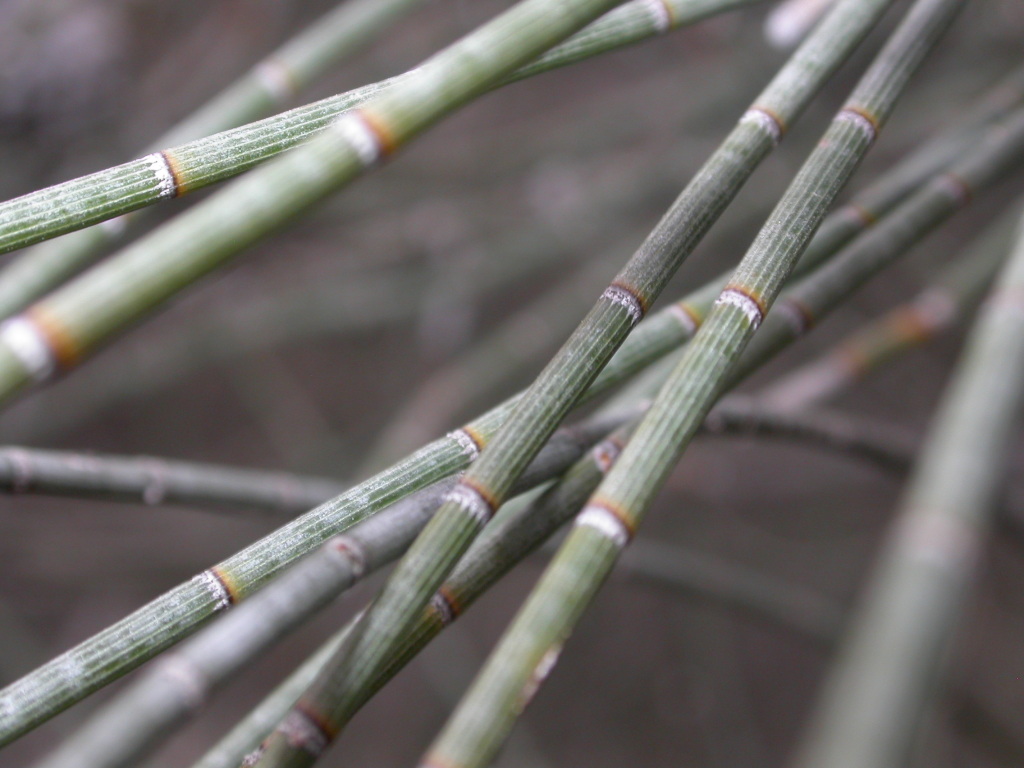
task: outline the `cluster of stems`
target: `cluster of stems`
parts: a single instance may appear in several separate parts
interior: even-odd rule
[[[942,0],[919,0],[882,50],[782,198],[611,471],[587,502],[567,539],[465,697],[424,758],[423,765],[483,766],[494,756],[518,716],[554,664],[568,634],[614,564],[618,554],[633,535],[659,489],[723,388],[728,374],[826,212],[887,119],[907,81],[959,9],[959,3]]]

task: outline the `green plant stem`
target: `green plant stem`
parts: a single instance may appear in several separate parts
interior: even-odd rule
[[[446,49],[344,115],[303,145],[268,162],[36,304],[0,328],[0,403],[34,380],[47,380],[56,370],[71,367],[105,340],[264,236],[284,226],[320,200],[350,182],[454,110],[500,83],[509,74],[616,4],[620,0],[567,0],[568,6],[559,9],[555,23],[540,22],[541,14],[532,6],[541,0],[529,0]],[[160,155],[145,162],[148,174],[161,176],[172,191],[192,183],[179,158]],[[731,7],[737,0],[695,0],[698,19],[722,6]],[[653,27],[652,10],[665,8],[645,2],[639,7]],[[662,31],[672,24],[666,10],[659,17]],[[234,157],[239,149],[233,141],[230,150]],[[4,215],[0,206],[0,233]]]
[[[467,694],[429,750],[421,765],[472,767],[488,764],[532,695],[552,667],[569,633],[628,542],[667,476],[720,393],[726,377],[831,204],[873,142],[909,78],[953,18],[961,3],[955,0],[918,0],[880,53],[776,207],[709,316],[692,341],[617,462],[584,508],[567,540]]]
[[[1024,389],[1024,319],[1020,298],[1024,289],[1024,232],[1021,228],[1010,259],[980,313],[929,432],[929,436],[841,652],[833,668],[798,753],[796,766],[863,767],[905,764],[914,745],[924,711],[945,666],[943,662],[979,560],[980,550],[991,524],[997,487],[1006,470],[1005,464]]]
[[[245,665],[340,594],[399,555],[431,516],[444,492],[455,483],[452,477],[411,495],[330,540],[279,576],[274,582],[243,605],[214,622],[175,649],[164,654],[125,690],[96,713],[37,767],[91,768],[135,765],[162,740],[173,734],[174,727],[200,708],[216,687],[243,669]]]
[[[940,131],[921,146],[896,164],[892,169],[858,193],[852,201],[839,208],[824,221],[793,271],[792,280],[804,276],[861,233],[873,226],[899,203],[933,176],[955,163],[987,126],[1002,120],[1019,106],[1024,98],[1024,66],[1017,68],[964,109],[962,116],[951,125]]]
[[[781,377],[759,393],[759,399],[785,411],[801,409],[835,397],[895,357],[927,343],[962,320],[977,305],[1005,258],[1018,216],[1018,210],[1011,210],[963,250],[964,254],[946,267],[913,298],[854,331],[828,352]]]
[[[910,247],[970,202],[978,192],[1024,161],[1024,107],[984,133],[969,153],[948,172],[938,175],[894,211],[887,219],[846,248],[819,270],[789,288],[732,374],[735,380],[741,378],[771,356],[808,331],[840,302]]]
[[[7,742],[189,635],[218,609],[222,599],[208,590],[208,580],[202,576],[171,591],[104,632],[88,640],[0,692],[0,741]],[[250,594],[287,564],[353,523],[411,492],[464,468],[478,449],[466,447],[469,434],[482,446],[511,410],[514,398],[466,425],[461,437],[455,433],[428,445],[410,457],[274,533],[218,566],[231,574],[239,597]],[[581,402],[599,395],[689,339],[718,289],[714,282],[697,293],[643,321],[598,377]],[[89,671],[80,683],[68,677],[67,671],[80,665]]]
[[[125,457],[53,451],[15,447],[0,447],[0,492],[11,494],[40,494],[95,498],[152,505],[179,504],[268,511],[293,516],[342,493],[345,486],[329,479],[305,477],[289,474],[192,463],[142,456]]]
[[[232,177],[314,136],[338,116],[395,87],[403,87],[418,76],[415,71],[349,91],[233,130],[215,127],[208,112],[156,143],[163,148],[140,159],[41,190],[0,204],[0,254],[102,222],[171,197],[179,196]],[[558,48],[494,85],[509,83],[647,39],[673,27],[693,24],[707,17],[748,5],[758,0],[635,0],[607,15]],[[113,221],[107,228],[92,228],[75,239],[81,246],[57,246],[28,254],[0,275],[0,319],[17,313],[90,263],[97,251],[121,226]],[[330,35],[341,32],[336,18],[322,31],[309,31],[316,46],[310,49],[303,37],[268,58],[272,65],[259,67],[238,88],[243,91],[261,87],[266,71],[276,71],[279,60],[302,81],[308,78],[313,65],[324,66]],[[382,21],[417,0],[390,0],[386,3],[358,0],[357,26]],[[233,105],[237,100],[234,90],[225,96]]]
[[[888,4],[880,2],[843,2],[780,71],[722,145],[700,171],[573,334],[517,404],[515,412],[462,480],[392,573],[382,591],[343,648],[315,695],[329,705],[314,712],[332,737],[358,705],[360,691],[385,659],[487,520],[503,502],[520,471],[585,390],[699,240],[815,92],[864,35]],[[279,732],[268,745],[264,765],[308,765],[315,758]]]
[[[459,410],[486,402],[488,395],[522,371],[532,369],[541,357],[571,330],[613,270],[612,259],[617,263],[623,250],[621,244],[589,262],[511,316],[448,364],[436,371],[414,394],[382,431],[366,463],[366,467],[378,467],[418,445],[454,422]]]
[[[303,515],[231,557],[160,596],[117,623],[90,638],[0,691],[0,743],[7,743],[114,680],[196,631],[204,621],[255,593],[287,565],[330,538],[411,493],[464,469],[491,437],[497,425],[506,417],[510,406],[506,403],[461,429],[434,442],[395,465]],[[534,463],[543,467],[556,459],[570,464],[588,444],[608,431],[608,423],[596,419],[558,431]]]
[[[164,147],[178,147],[253,121],[286,103],[337,62],[356,53],[368,44],[394,20],[414,9],[423,0],[346,0],[259,62],[226,89],[158,138],[143,152],[157,155]],[[93,262],[102,251],[120,239],[128,223],[125,219],[109,220],[109,224],[73,232],[55,242],[39,246],[13,260],[0,274],[0,318],[9,317]],[[81,193],[66,196],[84,210],[91,204],[81,198]],[[86,212],[66,206],[61,214],[70,217]],[[118,193],[145,205],[145,198],[136,198],[125,188]],[[47,192],[56,207],[63,204],[51,187]],[[112,188],[106,191],[107,205],[114,204]],[[129,177],[126,169],[118,178],[126,181]],[[97,221],[109,219],[109,215],[103,213]],[[20,215],[31,215],[29,206]]]

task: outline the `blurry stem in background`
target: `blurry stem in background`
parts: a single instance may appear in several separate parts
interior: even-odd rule
[[[345,486],[335,481],[274,472],[184,462],[145,456],[114,456],[53,451],[15,447],[0,447],[0,492],[11,494],[38,494],[93,498],[150,505],[177,504],[201,507],[205,506],[272,512],[291,517],[341,493]]]
[[[872,768],[901,764],[909,758],[925,707],[942,676],[949,648],[992,521],[998,487],[1006,472],[1006,460],[1024,391],[1024,223],[1022,219],[1012,254],[981,310],[931,426],[923,451],[839,654],[793,764],[810,768],[818,766]]]
[[[896,356],[923,345],[964,319],[981,299],[1006,256],[1019,215],[1019,205],[1009,211],[962,250],[962,254],[944,268],[913,298],[851,333],[825,354],[785,374],[759,392],[759,398],[776,408],[793,410],[811,406],[835,397]]]

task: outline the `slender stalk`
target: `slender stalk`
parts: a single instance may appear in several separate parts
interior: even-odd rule
[[[859,416],[855,418],[821,409],[810,409],[796,412],[775,408],[765,404],[760,397],[749,398],[735,395],[721,400],[709,413],[702,428],[706,434],[743,435],[787,440],[808,444],[842,455],[866,460],[888,471],[906,471],[913,456],[915,441],[905,430],[880,422],[872,421]]]
[[[340,594],[399,555],[434,512],[443,493],[455,483],[452,477],[409,496],[334,538],[287,570],[263,591],[160,658],[125,690],[95,714],[41,763],[38,768],[118,766],[136,765],[153,747],[172,734],[174,728],[203,705],[216,687],[243,669],[245,665]]]
[[[152,457],[125,457],[52,451],[17,447],[0,447],[0,492],[12,494],[41,494],[96,498],[153,505],[164,504],[181,504],[271,511],[291,516],[306,510],[342,493],[345,486],[335,481],[280,473],[184,462]]]
[[[47,380],[57,369],[68,369],[108,338],[265,235],[280,228],[332,192],[344,186],[449,113],[500,83],[503,78],[622,0],[568,0],[566,8],[559,7],[557,22],[546,23],[540,0],[529,0],[431,58],[424,64],[341,117],[307,143],[248,174],[35,305],[0,328],[0,402],[34,380]],[[150,179],[162,176],[165,188],[173,191],[192,185],[192,173],[177,154],[143,161]],[[667,29],[672,21],[664,7],[646,2],[639,8],[651,19],[652,8],[659,9],[660,28]],[[737,0],[696,0],[700,19],[723,2],[730,8]],[[229,153],[235,157],[239,148],[232,142]],[[0,233],[5,213],[0,205]]]
[[[414,9],[423,0],[346,0],[259,62],[226,89],[158,138],[143,152],[157,156],[163,147],[175,147],[240,126],[265,115],[289,101],[335,63],[354,54],[371,42],[394,20]],[[126,227],[127,219],[117,219],[104,226],[88,228],[27,252],[10,263],[0,275],[0,318],[9,317],[93,262],[104,249],[120,239]],[[79,211],[67,210],[62,216],[80,215]],[[114,202],[107,190],[108,206]],[[134,198],[141,204],[145,198]],[[110,218],[105,214],[98,221]]]
[[[126,766],[134,763],[205,702],[211,692],[259,654],[351,585],[399,555],[432,515],[456,480],[450,477],[413,494],[332,539],[276,579],[254,597],[160,659],[156,666],[123,694],[111,702],[43,764],[49,768],[60,766]],[[525,491],[565,473],[593,443],[624,424],[634,422],[644,406],[635,404],[612,411],[605,410],[572,428],[572,441],[557,441],[534,462],[517,485],[517,491]]]
[[[432,374],[399,411],[377,439],[365,466],[378,467],[452,424],[460,409],[474,407],[491,393],[518,373],[534,368],[539,358],[547,354],[552,346],[573,328],[580,315],[590,304],[612,269],[612,257],[617,264],[622,251],[620,247],[610,249],[604,255],[589,262],[539,297],[514,313],[455,359]]]
[[[983,308],[932,425],[926,444],[843,648],[829,678],[795,762],[799,766],[887,766],[905,763],[915,742],[922,713],[941,676],[945,654],[957,624],[993,515],[997,487],[1006,470],[1005,464],[1024,389],[1024,317],[1020,298],[1024,289],[1024,229],[1022,225],[1013,254]]]
[[[7,742],[133,668],[189,634],[223,605],[221,592],[209,590],[209,576],[215,569],[232,575],[237,597],[252,593],[284,565],[360,519],[415,490],[464,468],[511,410],[513,399],[467,424],[465,428],[428,445],[409,458],[324,505],[193,580],[173,590],[106,631],[85,642],[0,692],[0,741]],[[581,402],[603,393],[646,365],[689,339],[712,301],[718,286],[712,284],[644,321],[599,376]],[[80,682],[68,674],[80,666],[88,671]]]
[[[497,425],[508,415],[508,403],[496,408],[466,426],[430,444],[395,465],[307,513],[232,556],[173,589],[0,691],[0,743],[7,743],[195,632],[204,621],[255,593],[287,565],[330,538],[411,493],[464,469],[493,435]],[[608,430],[606,424],[597,419],[558,431],[535,463],[542,467],[557,457],[570,463],[585,446]]]
[[[466,696],[424,758],[423,765],[482,766],[490,761],[535,690],[552,667],[566,638],[636,529],[670,471],[721,391],[725,378],[831,204],[875,138],[909,78],[952,19],[961,4],[955,0],[918,0],[862,79],[769,218],[709,316],[696,335],[617,462],[587,504],[566,541]]]
[[[1024,65],[1015,69],[964,109],[962,115],[896,164],[893,168],[857,194],[854,199],[837,210],[824,221],[793,271],[793,279],[806,275],[858,235],[872,227],[898,204],[932,177],[954,164],[965,151],[969,151],[985,128],[1005,118],[1021,105],[1024,94]]]
[[[416,77],[415,71],[331,97],[231,131],[215,126],[208,110],[157,143],[161,148],[141,158],[16,198],[0,205],[0,254],[89,226],[238,175],[265,160],[310,138],[341,113],[358,107],[380,93]],[[647,39],[675,27],[692,24],[705,18],[756,2],[752,0],[633,0],[537,61],[499,79],[495,86],[509,83]],[[293,72],[298,82],[309,79],[313,66],[326,66],[325,52],[330,49],[330,34],[340,32],[336,18],[322,30],[309,31],[318,40],[307,52],[307,40],[302,37],[268,57],[269,66],[258,65],[239,89],[258,89],[271,80],[288,89]],[[34,273],[26,260],[11,277],[0,280],[0,318],[23,308],[88,263],[88,258],[64,264],[54,253],[47,253],[47,260]],[[417,0],[389,0],[388,4],[359,0],[358,15],[362,21],[381,20]],[[91,229],[88,240],[107,242],[107,235]]]
[[[313,713],[333,737],[358,705],[359,693],[390,653],[485,522],[503,502],[520,471],[585,390],[667,282],[763,157],[771,151],[785,129],[881,14],[887,2],[843,2],[780,71],[715,154],[709,160],[551,362],[517,404],[514,414],[464,477],[394,571],[377,599],[364,616],[316,693],[328,706]],[[278,732],[268,744],[265,765],[307,765],[315,756],[290,744],[286,735]]]
[[[913,298],[854,331],[828,352],[783,376],[758,394],[761,400],[781,410],[797,410],[833,398],[893,358],[926,343],[961,320],[977,305],[1005,258],[1019,213],[1012,209],[963,250],[965,254],[949,264]]]
[[[970,202],[978,191],[995,181],[1024,160],[1024,107],[984,133],[970,152],[949,171],[934,178],[879,225],[846,248],[826,265],[788,289],[775,311],[768,318],[732,375],[738,379],[755,368],[763,361],[808,331],[838,303],[931,231]]]

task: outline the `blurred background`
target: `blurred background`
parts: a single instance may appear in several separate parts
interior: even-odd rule
[[[26,398],[0,417],[3,444],[161,456],[358,480],[528,383],[787,55],[764,43],[765,3],[489,94],[437,127],[394,160],[204,282],[57,384]],[[698,592],[665,589],[624,573],[614,576],[572,640],[503,757],[502,766],[778,766],[791,750],[831,651],[821,638]],[[3,0],[0,10],[0,196],[6,199],[138,156],[138,150],[334,4],[261,0]],[[641,536],[794,590],[833,617],[852,602],[900,491],[900,477],[853,459],[772,441],[708,436],[697,441],[670,479]],[[0,671],[7,682],[281,524],[273,516],[44,498],[2,497],[0,506],[0,598],[5,639]],[[935,709],[923,759],[933,766],[1007,766],[1024,762],[1023,600],[1024,553],[1018,540],[996,538],[954,653],[951,691]],[[425,748],[541,570],[539,555],[522,565],[367,707],[324,761],[324,765],[411,765]],[[1016,0],[971,2],[918,76],[845,198],[957,115],[972,98],[1020,60],[1024,7]],[[757,172],[663,296],[672,300],[736,262],[907,2],[901,2]],[[754,391],[912,293],[1022,191],[1020,174],[986,194],[745,387]],[[151,760],[152,766],[187,766],[372,594],[375,580],[344,597],[249,670]],[[403,71],[508,6],[497,0],[433,0],[318,83],[296,105]],[[843,413],[884,420],[920,437],[958,353],[963,334],[953,333],[892,363],[833,403]],[[118,687],[112,686],[0,752],[0,765],[23,765],[40,755]],[[478,371],[505,371],[471,390],[457,364],[473,353]],[[204,197],[200,192],[142,217],[149,226]],[[493,337],[513,317],[515,334]]]

